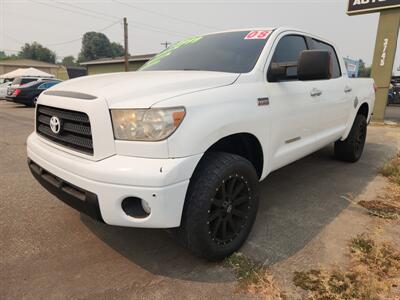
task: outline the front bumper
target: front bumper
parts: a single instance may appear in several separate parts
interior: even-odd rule
[[[32,133],[27,140],[27,151],[28,159],[55,178],[81,190],[89,195],[88,211],[93,211],[96,206],[93,196],[97,197],[100,216],[91,216],[101,220],[108,224],[113,225],[132,227],[163,228],[179,227],[188,184],[195,168],[200,159],[201,155],[172,159],[152,159],[114,155],[99,161],[93,161],[79,157],[56,148],[43,141],[36,133]],[[124,212],[121,206],[122,201],[129,197],[135,197],[145,200],[151,208],[151,214],[144,218],[135,218],[128,215]],[[78,207],[67,202],[58,194],[51,190],[48,186],[44,185],[51,192],[72,206],[88,214],[82,207],[87,207],[78,201]]]
[[[68,205],[89,216],[98,221],[103,222],[103,221],[99,207],[97,195],[88,191],[86,191],[78,187],[74,186],[67,182],[55,176],[44,169],[28,158],[28,165],[32,174],[39,183],[51,193]]]

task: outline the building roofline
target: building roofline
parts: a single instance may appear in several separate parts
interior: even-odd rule
[[[60,67],[56,64],[49,63],[35,60],[27,59],[5,59],[0,61],[0,65],[7,66],[27,67],[34,67],[38,68],[42,67],[56,68]]]
[[[121,57],[109,58],[102,58],[95,60],[80,63],[80,65],[86,66],[87,65],[107,64],[111,64],[124,62],[124,58],[122,55]],[[155,56],[157,54],[143,54],[145,55],[141,55],[129,56],[128,59],[129,62],[141,61],[148,60]]]

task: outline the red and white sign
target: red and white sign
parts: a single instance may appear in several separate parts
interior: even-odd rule
[[[248,33],[244,39],[246,40],[257,39],[266,39],[269,35],[272,32],[270,31],[252,31]]]

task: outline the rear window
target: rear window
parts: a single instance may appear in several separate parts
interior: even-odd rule
[[[341,71],[339,61],[335,49],[334,51],[334,47],[324,42],[314,39],[313,38],[314,48],[320,50],[324,50],[330,52],[332,57],[331,70],[332,68],[332,78],[336,78],[341,77]]]
[[[35,78],[15,78],[12,84],[15,85],[23,85],[30,82],[36,81],[39,79]]]

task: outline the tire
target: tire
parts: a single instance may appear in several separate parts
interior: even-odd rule
[[[37,100],[38,97],[35,97],[32,101],[32,102],[31,106],[34,107],[36,106]]]
[[[364,148],[367,132],[367,122],[365,116],[361,115],[357,115],[355,119],[350,132],[347,138],[343,141],[339,141],[335,142],[334,149],[335,156],[339,159],[344,161],[351,162],[357,162],[361,157]]]
[[[181,225],[177,230],[176,235],[182,244],[198,256],[211,261],[221,260],[239,249],[245,241],[250,232],[255,220],[258,208],[258,176],[253,166],[248,160],[236,155],[220,152],[211,152],[202,158],[190,182],[185,202]]]

